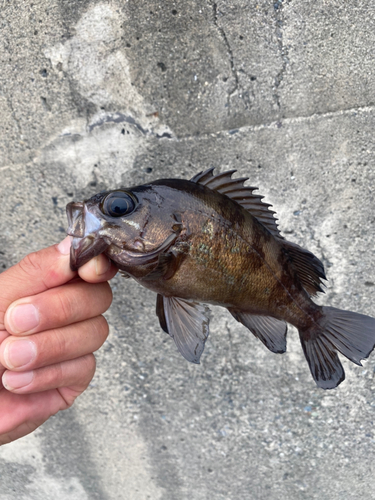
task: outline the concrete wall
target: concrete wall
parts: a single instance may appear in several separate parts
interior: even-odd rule
[[[283,235],[316,253],[326,266],[329,283],[322,303],[375,315],[374,229],[375,29],[374,4],[370,0],[354,1],[255,0],[99,1],[38,0],[19,2],[1,0],[0,5],[0,269],[5,269],[29,252],[61,240],[66,228],[65,205],[106,188],[143,183],[163,176],[187,178],[208,167],[237,168],[275,206]],[[287,354],[273,356],[224,310],[214,309],[210,335],[200,367],[183,362],[173,343],[156,324],[154,294],[118,276],[113,281],[115,300],[107,315],[111,328],[110,338],[98,354],[98,370],[92,385],[71,409],[54,417],[35,433],[0,449],[0,499],[139,500],[244,500],[315,499],[324,500],[373,498],[374,485],[375,355],[360,368],[344,361],[347,379],[337,390],[325,392],[314,387],[294,328],[289,329]]]

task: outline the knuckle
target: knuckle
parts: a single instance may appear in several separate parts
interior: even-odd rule
[[[74,303],[71,299],[71,295],[64,293],[59,293],[58,291],[57,295],[58,303],[58,307],[63,321],[67,321],[74,320]]]
[[[67,351],[67,339],[65,335],[65,332],[61,329],[55,329],[53,330],[54,336],[53,346],[55,353],[56,357],[62,358],[66,353]]]
[[[42,271],[42,263],[40,260],[37,252],[34,252],[27,255],[19,262],[19,266],[22,272],[27,276],[34,276]]]
[[[54,370],[52,371],[51,369],[51,380],[54,380],[56,384],[56,386],[58,386],[60,381],[63,381],[65,376],[64,365],[65,364],[61,362],[54,365]]]

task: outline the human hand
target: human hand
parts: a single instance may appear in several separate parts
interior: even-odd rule
[[[23,260],[0,275],[0,445],[19,438],[33,431],[51,416],[71,406],[76,398],[86,389],[95,372],[95,359],[93,354],[106,340],[108,333],[108,325],[102,314],[109,307],[112,300],[111,290],[107,282],[116,274],[117,270],[104,255],[99,255],[80,268],[78,273],[70,270],[69,263],[70,240],[66,238],[61,243],[26,256]]]

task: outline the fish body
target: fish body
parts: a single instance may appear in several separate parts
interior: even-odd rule
[[[323,265],[313,254],[286,240],[279,233],[273,213],[259,195],[254,195],[255,188],[243,186],[246,179],[232,179],[233,171],[215,175],[210,168],[189,180],[167,179],[155,181],[146,185],[100,193],[81,203],[70,203],[67,207],[69,226],[68,232],[72,237],[71,266],[75,270],[95,255],[104,252],[117,266],[125,277],[130,277],[158,294],[156,311],[162,328],[174,339],[181,354],[190,361],[198,363],[208,334],[207,303],[225,307],[237,320],[243,324],[273,352],[281,353],[286,351],[287,322],[298,328],[303,349],[313,377],[321,388],[335,388],[344,378],[344,371],[337,355],[337,350],[357,364],[371,352],[375,344],[375,319],[359,314],[316,305],[311,297],[321,290],[321,282],[325,277]]]
[[[287,258],[283,251],[284,245],[283,240],[274,238],[268,229],[239,204],[219,193],[203,186],[199,189],[190,182],[165,180],[158,187],[158,193],[162,193],[165,199],[176,198],[176,202],[170,207],[173,213],[181,217],[181,231],[171,250],[181,257],[177,270],[167,279],[160,279],[159,273],[138,278],[141,284],[164,296],[178,297],[240,310],[255,314],[271,315],[295,324],[303,311],[315,306],[303,288],[288,267]],[[131,275],[133,269],[125,267],[119,267]]]

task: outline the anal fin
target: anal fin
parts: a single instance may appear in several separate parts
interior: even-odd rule
[[[191,362],[199,364],[201,355],[204,349],[205,343],[209,334],[209,321],[207,316],[208,308],[197,302],[174,297],[164,297],[158,293],[156,310],[162,329],[173,338],[178,349],[184,358]]]
[[[286,342],[287,326],[285,322],[269,316],[253,315],[255,314],[246,313],[233,309],[228,309],[229,311],[237,321],[241,323],[245,326],[271,351],[275,353],[284,353],[286,350]]]

